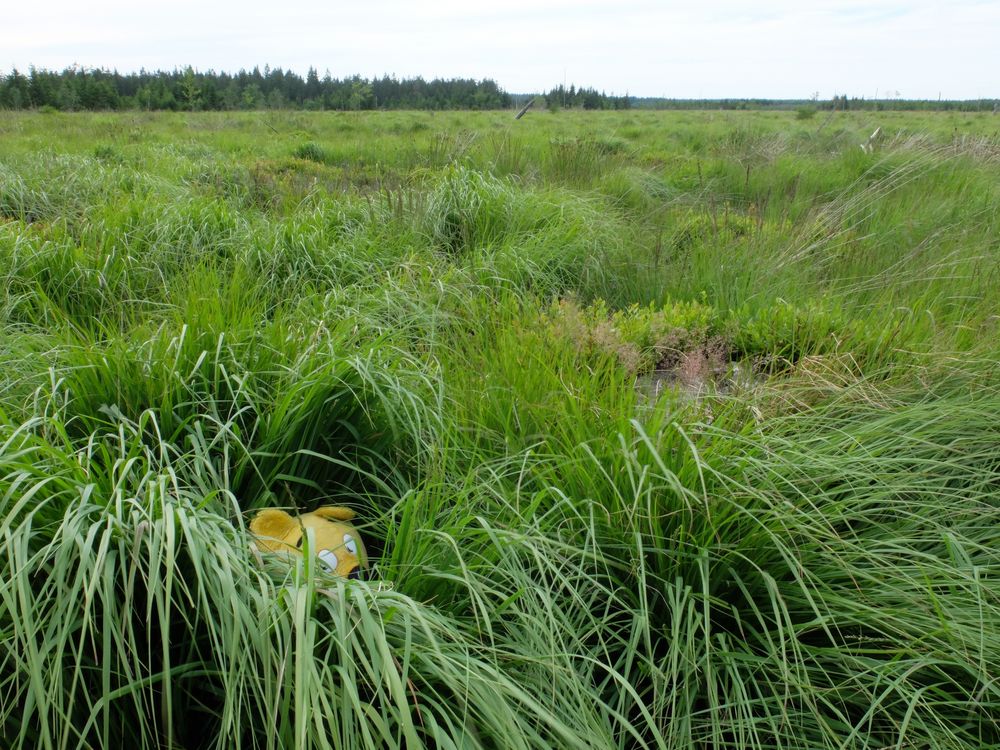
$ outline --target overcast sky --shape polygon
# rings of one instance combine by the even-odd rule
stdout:
[[[73,64],[130,70],[183,67],[234,71],[268,64],[305,73],[310,65],[338,77],[359,73],[365,76],[491,77],[510,92],[533,92],[565,82],[639,96],[804,98],[835,95],[967,98],[1000,97],[1000,0],[913,1],[873,0],[728,0],[592,2],[588,0],[446,0],[430,3],[402,0],[245,2],[188,0],[152,4],[140,0],[39,0],[10,3],[0,18],[0,66],[61,68]]]

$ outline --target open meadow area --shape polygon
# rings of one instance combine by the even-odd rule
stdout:
[[[1000,747],[1000,117],[988,113],[533,111],[517,122],[510,112],[0,113],[0,744],[14,748],[623,748],[956,749]],[[361,581],[326,574],[309,555],[295,561],[256,550],[248,525],[261,507],[309,510],[328,504],[351,506],[372,566]]]

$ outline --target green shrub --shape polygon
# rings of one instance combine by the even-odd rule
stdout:
[[[752,313],[744,309],[733,311],[733,345],[742,355],[750,357],[764,357],[777,362],[793,363],[806,354],[822,354],[836,350],[843,340],[851,338],[854,326],[838,309],[829,307],[818,301],[805,306],[795,306],[781,299]]]

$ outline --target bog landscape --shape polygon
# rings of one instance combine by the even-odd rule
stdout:
[[[0,115],[0,695],[3,744],[19,748],[837,748],[1000,748],[1000,119],[988,112],[534,110],[516,121],[512,112],[5,112]],[[312,556],[271,555],[255,546],[249,523],[262,507],[305,513],[326,505],[349,506],[369,559],[360,579],[331,574]]]

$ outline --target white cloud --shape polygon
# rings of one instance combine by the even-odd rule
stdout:
[[[85,4],[63,0],[39,0],[33,5],[17,4],[0,28],[0,65],[60,67],[73,63],[129,69],[184,66],[233,70],[267,63],[304,72],[310,64],[334,74],[454,76],[493,77],[511,91],[537,90],[566,80],[612,91],[649,95],[803,97],[817,90],[824,97],[839,93],[872,96],[877,88],[899,90],[905,96],[1000,97],[994,71],[1000,70],[1000,3],[872,0],[761,1],[709,0],[700,3],[639,0],[614,3],[585,0],[508,0],[504,3],[448,0],[427,5],[404,1],[247,3],[179,1],[151,7],[121,0],[101,0]]]

